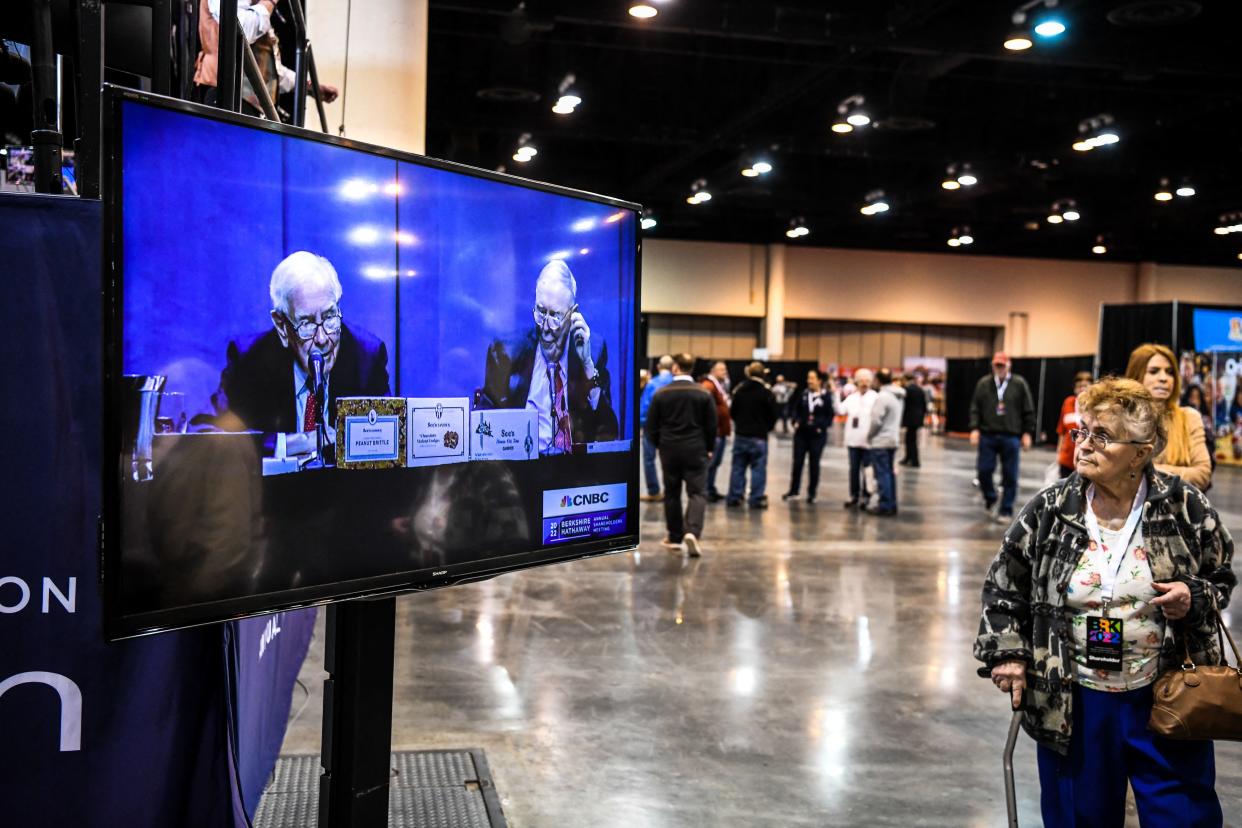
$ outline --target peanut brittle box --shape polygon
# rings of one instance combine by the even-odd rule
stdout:
[[[348,397],[337,400],[336,433],[336,463],[339,468],[366,469],[400,468],[405,465],[407,437],[406,411],[408,402],[404,398]]]

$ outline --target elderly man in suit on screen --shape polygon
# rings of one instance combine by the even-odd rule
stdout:
[[[334,432],[336,401],[344,396],[390,396],[387,347],[379,338],[356,326],[346,325],[341,308],[342,287],[336,271],[328,259],[303,250],[287,256],[273,271],[269,285],[271,330],[229,342],[219,388],[214,399],[217,412],[232,414],[234,426],[256,431],[290,434],[288,453],[293,454],[315,448],[315,431],[322,422],[331,436]],[[322,355],[324,382],[322,401],[311,393],[313,387],[311,361],[313,352]]]
[[[617,439],[619,423],[612,407],[606,343],[600,342],[597,356],[593,346],[592,333],[578,303],[576,280],[566,262],[555,260],[543,267],[536,281],[533,313],[534,327],[512,340],[495,340],[487,351],[484,387],[476,393],[476,408],[530,408],[537,413],[539,454],[543,455],[580,452],[587,443]]]

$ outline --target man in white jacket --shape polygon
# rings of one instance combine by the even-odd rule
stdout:
[[[833,403],[837,414],[846,417],[844,440],[849,456],[849,499],[843,506],[848,509],[857,508],[863,495],[862,486],[862,472],[869,450],[868,436],[870,427],[871,411],[878,393],[871,388],[873,377],[871,370],[860,368],[852,375],[856,390],[842,401]]]

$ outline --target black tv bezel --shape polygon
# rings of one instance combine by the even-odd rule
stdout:
[[[392,149],[127,88],[105,85],[102,91],[103,313],[103,510],[100,521],[100,583],[103,599],[103,627],[105,640],[114,641],[340,601],[396,595],[478,581],[529,568],[636,549],[640,540],[637,532],[603,540],[571,543],[466,563],[420,569],[128,615],[122,614],[120,595],[122,567],[120,478],[117,462],[121,449],[120,395],[123,339],[123,221],[121,196],[123,131],[121,109],[123,102],[133,102],[293,138],[318,142],[399,161],[615,207],[635,213],[635,262],[633,315],[634,351],[633,375],[636,379],[643,362],[638,342],[641,326],[642,205],[627,201]],[[638,395],[636,382],[629,412],[632,438],[631,472],[627,480],[627,512],[637,515],[639,480]]]

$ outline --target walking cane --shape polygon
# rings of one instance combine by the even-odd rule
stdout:
[[[1021,725],[1023,697],[1019,699],[1019,706],[1014,708],[1008,732],[1003,758],[1004,779],[1009,828],[1018,828],[1018,819],[1013,764],[1013,755]]]

